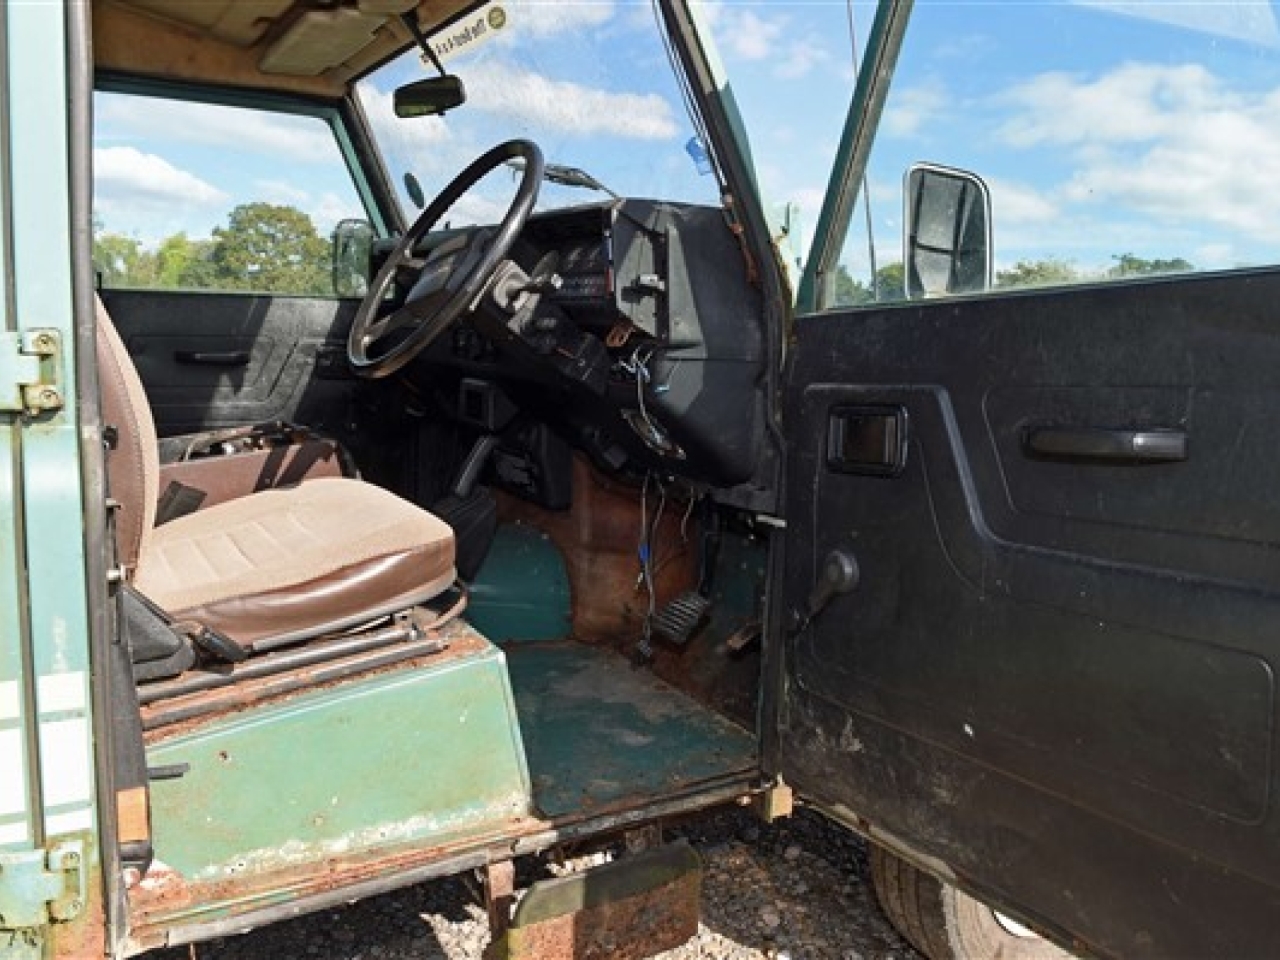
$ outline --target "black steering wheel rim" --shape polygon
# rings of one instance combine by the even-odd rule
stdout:
[[[364,378],[381,378],[399,370],[454,324],[475,301],[506,256],[535,206],[544,171],[544,161],[540,148],[530,140],[516,139],[497,145],[471,163],[432,200],[406,232],[374,278],[358,310],[348,338],[348,362],[353,371]],[[451,297],[428,317],[418,316],[412,304],[405,304],[386,318],[377,317],[386,293],[399,268],[421,237],[480,179],[501,164],[521,157],[524,162],[523,174],[507,213],[489,238],[483,255],[466,269],[465,276],[452,285]],[[370,356],[370,348],[394,327],[399,318],[415,323],[414,330],[384,354]]]

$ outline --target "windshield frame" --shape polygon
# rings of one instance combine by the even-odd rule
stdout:
[[[915,0],[881,0],[868,41],[863,65],[859,71],[811,246],[806,261],[796,300],[797,315],[824,310],[832,301],[837,267],[863,179]]]

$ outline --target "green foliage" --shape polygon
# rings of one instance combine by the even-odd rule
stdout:
[[[905,268],[902,262],[892,262],[878,269],[876,273],[876,293],[878,302],[893,302],[906,300],[905,283]]]
[[[879,268],[876,272],[876,283],[874,291],[869,284],[852,276],[843,264],[838,265],[836,274],[833,307],[855,306],[877,302],[889,302],[905,300],[905,277],[903,263],[893,262]]]
[[[295,208],[262,203],[238,205],[229,215],[227,226],[215,228],[211,240],[193,240],[181,232],[165,238],[153,250],[145,248],[139,239],[103,231],[100,219],[94,218],[94,262],[106,287],[239,290],[324,296],[333,294],[330,267],[330,241],[318,235],[309,216]]]
[[[1080,281],[1081,277],[1073,264],[1056,258],[1033,261],[1018,261],[1013,267],[996,272],[996,287],[1021,287],[1066,284]]]
[[[329,242],[318,235],[309,216],[293,207],[258,202],[238,206],[230,212],[227,228],[215,228],[212,258],[218,279],[229,289],[284,291],[302,294],[331,294]]]
[[[95,232],[93,259],[105,286],[152,286],[155,274],[154,256],[143,249],[140,240],[113,233]]]
[[[1107,277],[1116,278],[1190,272],[1196,268],[1190,262],[1180,257],[1168,259],[1145,259],[1129,253],[1113,255],[1111,259],[1116,263],[1107,272]]]

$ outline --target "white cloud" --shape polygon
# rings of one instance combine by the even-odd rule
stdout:
[[[1094,79],[1058,73],[1043,74],[1000,97],[1017,111],[997,132],[1006,143],[1017,148],[1056,147],[1073,170],[1058,188],[1059,199],[1078,207],[1137,213],[1161,223],[1224,228],[1263,241],[1280,242],[1280,192],[1275,190],[1273,171],[1280,166],[1280,126],[1274,122],[1280,103],[1280,88],[1264,92],[1232,89],[1202,66],[1128,63]]]
[[[1231,99],[1213,75],[1197,63],[1177,66],[1129,62],[1094,80],[1059,72],[1040,74],[997,99],[1016,111],[1014,116],[998,128],[997,135],[1012,147],[1028,147],[1046,144],[1110,143],[1147,141],[1173,132],[1184,117],[1215,109],[1232,108]]]
[[[177,210],[194,208],[215,209],[225,206],[229,198],[227,194],[189,172],[176,167],[161,157],[127,146],[97,147],[93,155],[95,174],[95,207],[105,218],[117,214],[128,216],[132,221],[136,216],[156,212],[167,213]]]
[[[902,138],[916,136],[927,129],[934,120],[941,116],[947,105],[947,93],[938,83],[931,82],[903,89],[886,105],[881,126],[887,135]]]
[[[351,218],[365,219],[367,215],[354,197],[342,197],[332,191],[325,191],[317,195],[290,182],[271,180],[262,180],[255,183],[258,197],[269,203],[292,206],[307,213],[320,235],[324,236],[330,233],[339,220]]]
[[[808,76],[816,67],[832,63],[833,57],[821,36],[810,31],[798,36],[796,22],[789,16],[765,16],[752,9],[744,9],[725,3],[711,3],[704,7],[717,44],[731,57],[750,62],[771,61],[771,75],[781,79],[794,80]],[[843,74],[848,68],[845,63],[836,64],[837,72]]]
[[[733,54],[745,60],[764,60],[776,53],[778,41],[782,37],[786,22],[784,18],[766,19],[747,9],[731,17],[723,17],[724,27],[720,34]]]
[[[159,135],[167,140],[205,145],[243,152],[258,153],[280,161],[331,164],[338,158],[337,144],[329,127],[320,119],[201,103],[119,95],[98,98],[95,102],[99,130],[119,129],[153,141]]]
[[[993,218],[996,225],[1047,225],[1061,217],[1061,206],[1039,189],[1028,185],[985,175],[984,180],[987,184],[992,198]]]
[[[529,122],[532,126],[585,136],[600,134],[629,139],[655,140],[675,137],[680,132],[671,106],[661,95],[616,92],[588,87],[570,81],[554,80],[532,71],[497,63],[478,64],[467,72],[468,104],[475,108]]]
[[[773,74],[782,79],[800,79],[811,73],[813,69],[830,61],[831,56],[828,50],[812,37],[789,42],[779,58]]]
[[[574,0],[570,3],[563,0],[520,0],[508,6],[507,10],[514,28],[509,34],[540,37],[564,33],[602,25],[612,19],[617,6],[613,0]]]

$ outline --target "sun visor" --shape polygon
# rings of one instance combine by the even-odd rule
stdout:
[[[338,8],[329,10],[312,10],[303,15],[269,47],[259,62],[259,68],[263,73],[299,76],[316,76],[352,57],[371,44],[385,21],[385,16],[364,14],[358,9]]]
[[[417,6],[417,0],[359,0],[357,7],[364,14],[379,16],[398,16],[408,12]]]
[[[221,40],[240,46],[248,46],[260,39],[273,20],[289,9],[292,0],[210,0],[198,3],[176,3],[172,0],[130,0],[129,5],[205,30]]]

